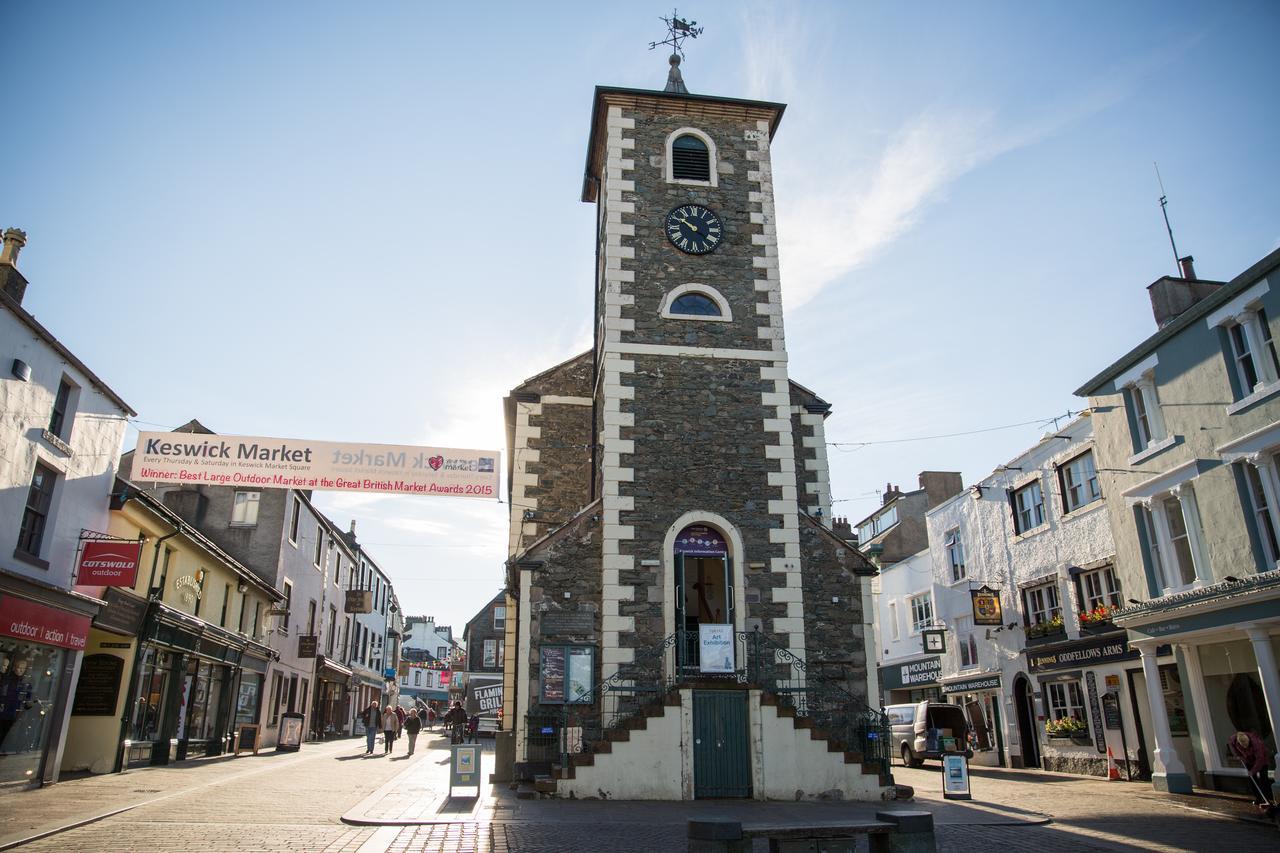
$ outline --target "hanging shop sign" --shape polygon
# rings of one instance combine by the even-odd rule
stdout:
[[[373,590],[347,590],[345,593],[344,612],[350,614],[372,613],[373,608]]]
[[[945,695],[971,693],[999,689],[1001,685],[1001,677],[999,672],[991,674],[973,677],[959,681],[943,684],[941,692]]]
[[[88,586],[131,587],[135,584],[142,543],[138,541],[98,540],[87,540],[82,543],[82,547],[76,582]]]
[[[1057,646],[1039,647],[1027,650],[1028,669],[1032,672],[1042,672],[1137,659],[1140,653],[1135,649],[1130,648],[1124,637],[1120,637],[1102,638],[1073,642]]]
[[[927,629],[921,631],[922,645],[922,650],[927,653],[932,653],[941,654],[946,652],[946,633],[944,629]]]
[[[978,589],[970,590],[974,625],[981,626],[1001,626],[1003,622],[999,590],[984,585]]]
[[[687,556],[699,556],[722,557],[727,556],[727,548],[722,533],[704,525],[690,525],[683,529],[677,537],[675,543],[675,553]]]
[[[414,446],[329,442],[272,438],[179,433],[143,432],[139,436],[133,467],[133,479],[139,482],[244,485],[265,488],[290,488],[483,498],[498,497],[498,451]]]
[[[316,658],[318,650],[318,643],[319,637],[316,635],[301,635],[298,639],[299,643],[298,652],[298,658]],[[394,676],[394,671],[390,677]]]
[[[890,690],[917,687],[935,684],[942,672],[942,662],[940,657],[931,657],[900,664],[887,664],[880,668],[880,680],[882,688]]]
[[[89,617],[50,607],[10,595],[0,595],[0,635],[78,651],[85,650],[91,621]]]
[[[735,671],[734,656],[734,633],[732,624],[701,624],[699,628],[699,670],[704,673],[731,673]]]

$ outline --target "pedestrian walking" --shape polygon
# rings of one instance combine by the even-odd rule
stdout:
[[[399,719],[390,705],[385,707],[382,715],[384,738],[384,754],[391,754],[394,742],[399,730]]]
[[[407,738],[408,750],[408,755],[413,755],[415,750],[416,740],[421,728],[421,719],[416,712],[408,712],[403,723],[403,729]]]
[[[406,717],[406,711],[403,706],[397,705],[394,710],[400,724],[402,729]]]
[[[433,729],[436,721],[437,715],[436,711],[433,705],[428,705],[427,710],[427,720],[429,728]]]
[[[455,701],[450,709],[443,717],[443,722],[451,736],[451,743],[458,744],[463,743],[463,734],[468,718],[460,703]]]
[[[1255,789],[1254,798],[1255,805],[1263,809],[1270,809],[1273,805],[1268,796],[1270,789],[1268,778],[1268,769],[1270,762],[1269,751],[1259,736],[1255,732],[1237,731],[1227,743],[1229,752],[1237,758],[1253,781]]]
[[[376,734],[381,725],[381,711],[378,702],[375,700],[361,713],[361,721],[365,728],[367,748],[366,754],[373,754],[376,740]]]
[[[467,743],[478,743],[478,732],[479,718],[478,713],[470,716],[467,723]]]

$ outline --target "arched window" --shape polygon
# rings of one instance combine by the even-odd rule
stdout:
[[[720,307],[709,297],[701,293],[691,292],[680,296],[671,303],[670,313],[680,315],[707,316],[721,316]]]
[[[671,149],[672,163],[672,177],[678,180],[710,181],[710,153],[706,144],[699,138],[690,134],[686,134],[676,138],[672,143]]]
[[[702,283],[689,283],[676,286],[664,296],[660,309],[660,316],[667,319],[724,322],[731,322],[733,318],[730,305],[723,295],[714,288]]]

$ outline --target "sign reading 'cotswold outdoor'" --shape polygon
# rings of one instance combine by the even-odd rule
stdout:
[[[498,453],[493,451],[393,445],[362,444],[186,433],[140,433],[132,471],[134,481],[248,486],[255,488],[289,488],[488,498],[498,497]]]

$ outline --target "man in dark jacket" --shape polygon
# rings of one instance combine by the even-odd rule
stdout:
[[[378,701],[374,699],[361,715],[361,721],[365,728],[367,747],[367,754],[373,754],[376,738],[376,734],[381,725],[381,711]]]
[[[403,724],[403,730],[407,736],[408,744],[408,755],[412,756],[414,753],[416,740],[421,728],[421,720],[417,712],[407,712]]]
[[[449,711],[444,715],[443,722],[446,728],[451,733],[451,743],[462,743],[462,737],[468,718],[460,703],[455,701]]]

